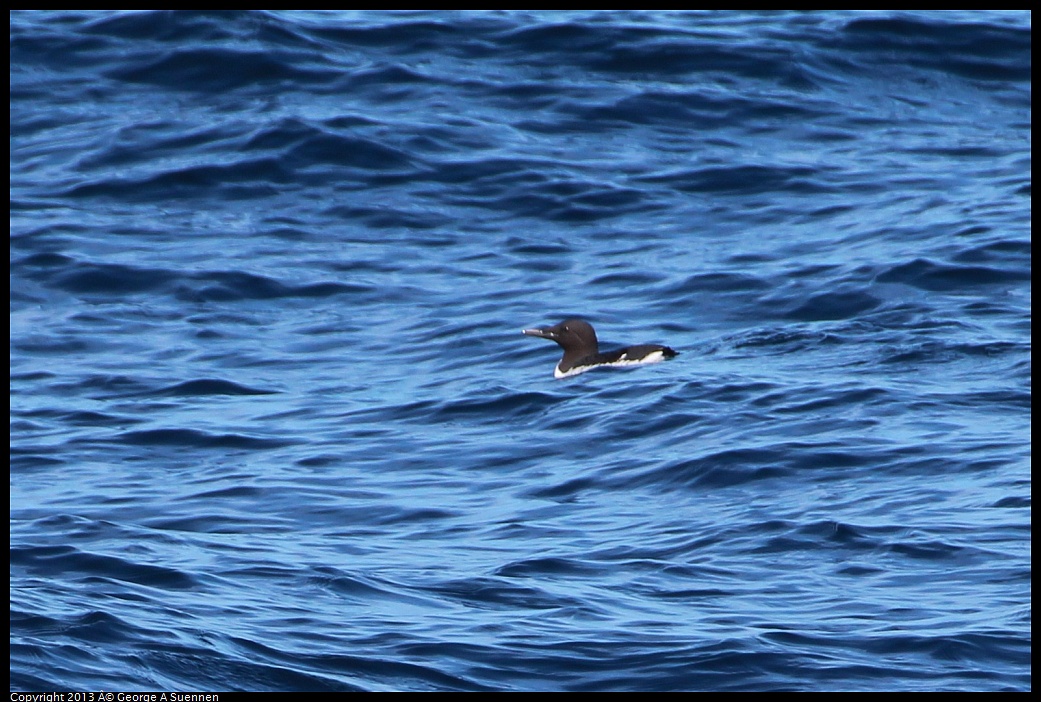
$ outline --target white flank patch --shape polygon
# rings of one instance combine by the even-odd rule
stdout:
[[[570,369],[566,372],[562,372],[558,364],[554,371],[554,378],[560,379],[569,377],[580,374],[601,366],[581,366]]]
[[[596,368],[607,367],[616,367],[651,364],[660,362],[664,360],[664,352],[659,350],[653,352],[642,358],[634,360],[627,358],[626,354],[623,354],[618,361],[588,366],[581,366],[570,369],[566,372],[562,372],[558,364],[554,371],[554,378],[561,379],[577,375]]]
[[[615,366],[640,365],[656,363],[664,360],[664,352],[660,351],[655,351],[640,359],[628,359],[626,353],[616,362],[604,365]]]

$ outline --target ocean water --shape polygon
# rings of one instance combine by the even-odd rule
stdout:
[[[105,12],[13,12],[10,17],[11,690],[1029,690],[1031,685],[1030,353],[1031,23],[1027,12]],[[667,363],[553,379],[559,348],[519,331],[577,315],[595,324],[604,346],[655,341],[681,352]]]

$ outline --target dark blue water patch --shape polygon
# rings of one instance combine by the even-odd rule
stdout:
[[[125,432],[107,440],[108,442],[137,446],[153,447],[176,446],[193,449],[220,448],[261,450],[281,448],[296,443],[294,440],[256,437],[243,434],[217,434],[191,429],[154,429]]]
[[[323,211],[329,217],[354,222],[362,223],[371,229],[439,229],[444,227],[446,223],[445,218],[435,213],[425,212],[420,213],[387,207],[378,208],[351,206],[335,206]]]
[[[95,15],[85,15],[87,21],[82,30],[85,34],[132,40],[145,40],[176,44],[193,41],[216,42],[234,40],[242,30],[254,30],[263,24],[264,18],[262,14],[233,11],[202,11],[195,13],[181,13],[174,11],[148,11],[141,12]]]
[[[573,252],[574,248],[565,241],[551,242],[544,242],[540,243],[519,237],[512,236],[507,239],[505,243],[511,253],[526,257],[532,256],[549,257],[554,259]]]
[[[588,285],[599,285],[607,287],[646,286],[651,286],[664,281],[664,276],[651,273],[611,273],[609,274],[601,275],[589,281]]]
[[[881,300],[870,294],[863,291],[851,290],[832,292],[816,295],[787,314],[792,319],[803,321],[810,321],[833,320],[854,318],[865,312],[875,309],[881,304]]]
[[[115,295],[141,293],[163,288],[178,275],[165,269],[147,268],[118,264],[75,262],[66,262],[59,270],[57,261],[51,261],[45,270],[31,276],[40,282],[73,293],[85,294],[106,293]]]
[[[701,42],[691,36],[680,40],[644,41],[628,46],[616,46],[610,51],[590,56],[589,64],[592,69],[613,73],[633,73],[657,76],[670,74],[685,75],[709,72],[743,76],[751,79],[776,80],[788,85],[803,88],[812,86],[814,82],[805,75],[801,76],[789,50],[764,46],[724,46],[715,41]]]
[[[633,436],[644,435],[667,436],[672,432],[677,432],[701,425],[709,418],[707,414],[668,408],[657,403],[651,406],[634,407],[630,413],[600,423],[607,432],[616,432],[620,436]]]
[[[321,139],[327,139],[339,133],[347,134],[366,127],[379,127],[378,123],[360,116],[350,115],[323,120],[319,122],[297,118],[283,118],[269,125],[261,125],[257,130],[233,133],[243,139],[242,148],[249,151],[267,151],[282,153],[289,149]]]
[[[149,202],[159,199],[177,199],[210,196],[216,193],[233,200],[267,197],[277,194],[276,185],[289,183],[293,176],[279,159],[264,157],[252,159],[241,159],[229,164],[190,166],[160,173],[146,174],[136,178],[119,177],[98,179],[69,188],[62,195],[66,197],[90,199],[107,198],[144,202]]]
[[[26,256],[19,260],[11,262],[11,266],[25,267],[30,268],[34,267],[43,268],[63,268],[74,264],[74,260],[67,256],[52,252],[46,252],[44,253],[37,253]]]
[[[93,67],[106,60],[110,43],[96,37],[85,36],[80,32],[69,32],[55,26],[48,27],[46,23],[26,25],[19,23],[11,27],[10,42],[12,58],[20,63],[31,63],[49,67],[58,70],[67,70],[69,66],[68,58],[71,54],[78,56],[85,67]],[[38,91],[30,89],[26,93],[27,98]],[[45,91],[39,90],[40,96]]]
[[[197,396],[243,396],[276,394],[277,391],[246,387],[232,382],[220,379],[197,379],[199,380],[186,381],[164,388],[149,392],[148,395],[155,395],[184,396],[188,397]]]
[[[420,508],[401,508],[393,505],[383,504],[376,504],[368,506],[345,509],[338,507],[329,512],[330,517],[339,525],[357,525],[365,528],[372,525],[395,526],[416,526],[440,522],[461,517],[459,513],[432,507]]]
[[[236,134],[226,127],[207,127],[187,133],[178,129],[176,123],[165,121],[155,121],[147,124],[132,126],[122,130],[118,141],[101,145],[96,151],[79,159],[79,168],[84,171],[116,169],[149,164],[160,159],[171,159],[186,153],[227,144]]]
[[[962,250],[952,256],[951,260],[958,263],[974,264],[991,263],[1001,263],[1029,269],[1030,265],[1032,245],[1030,241],[1003,240],[988,243]],[[988,229],[977,227],[958,232],[958,236],[973,236],[986,233]]]
[[[341,135],[321,134],[312,136],[289,149],[284,156],[284,163],[289,166],[310,167],[320,164],[342,166],[348,168],[383,170],[397,170],[415,167],[407,153],[387,146],[372,140]]]
[[[947,399],[950,404],[967,408],[978,407],[990,407],[996,410],[1003,408],[1011,410],[1020,410],[1030,408],[1032,392],[1028,386],[1012,390],[969,392],[951,396]]]
[[[147,421],[139,417],[91,411],[69,411],[44,409],[27,415],[43,419],[47,419],[74,426],[94,427],[115,426],[123,427]]]
[[[712,645],[662,640],[643,644],[633,643],[630,636],[623,636],[619,640],[574,642],[570,644],[557,643],[538,648],[525,644],[510,646],[508,667],[492,667],[490,663],[507,655],[505,651],[494,648],[474,646],[454,646],[449,653],[468,662],[475,673],[489,671],[493,683],[501,689],[531,689],[531,678],[539,679],[538,689],[578,691],[611,690],[626,691],[712,689],[734,690],[755,689],[747,682],[748,676],[775,675],[790,678],[785,687],[794,686],[793,661],[785,656],[754,654],[745,643],[734,640]],[[429,656],[435,651],[428,645],[408,649]],[[625,675],[622,670],[640,670],[637,676]]]
[[[510,52],[535,58],[536,65],[565,62],[608,74],[621,74],[630,80],[646,76],[669,76],[675,80],[686,79],[701,73],[737,74],[750,79],[779,80],[789,85],[806,87],[813,85],[806,75],[801,75],[790,51],[776,46],[723,43],[700,34],[695,20],[683,18],[688,28],[637,23],[618,25],[568,21],[525,27],[500,34],[496,39]]]
[[[914,559],[937,560],[956,560],[962,549],[950,544],[933,541],[903,540],[890,545],[891,550],[897,555]]]
[[[755,349],[757,354],[789,354],[808,349],[823,343],[833,343],[838,339],[826,332],[809,329],[792,329],[784,330],[765,329],[730,340],[736,348],[748,348]],[[736,388],[723,388],[724,393],[731,391]],[[754,386],[749,390],[755,390]]]
[[[654,126],[666,129],[679,128],[713,129],[729,124],[739,124],[750,130],[758,124],[762,128],[782,120],[798,123],[812,123],[822,117],[821,111],[761,99],[749,100],[734,98],[723,99],[698,91],[661,93],[649,90],[618,99],[606,104],[574,101],[561,103],[556,110],[566,119],[549,123],[524,123],[525,128],[541,131],[565,128],[571,131],[612,131],[639,126]]]
[[[376,578],[362,578],[328,566],[320,566],[315,569],[309,580],[319,587],[360,602],[372,597],[387,599],[398,599],[405,601],[417,598],[401,596],[394,585]]]
[[[801,167],[784,167],[757,165],[738,165],[721,167],[709,167],[691,171],[682,171],[643,177],[648,182],[665,184],[680,192],[745,194],[784,191],[799,193],[828,192],[829,188],[813,182],[812,177],[817,172],[813,169]]]
[[[331,68],[303,67],[308,55],[283,51],[266,51],[209,47],[195,47],[187,49],[174,49],[159,58],[142,58],[135,65],[108,70],[104,73],[109,78],[130,83],[143,83],[180,91],[211,93],[263,87],[267,84],[295,82],[324,84],[339,77],[341,73]]]
[[[11,548],[11,562],[31,574],[51,577],[62,575],[88,579],[92,578],[113,579],[153,587],[168,589],[190,589],[199,585],[191,577],[176,569],[138,563],[125,559],[83,552],[70,546],[34,547]]]
[[[909,152],[929,156],[942,156],[957,159],[980,159],[989,162],[1004,155],[1004,150],[981,146],[933,147],[924,146],[908,150]]]
[[[570,501],[575,499],[583,493],[598,486],[600,482],[592,477],[570,479],[555,485],[540,487],[531,490],[531,497],[563,501]]]
[[[260,498],[264,496],[265,491],[257,487],[241,485],[236,485],[232,487],[223,487],[218,489],[195,493],[188,497],[184,498],[193,500],[200,499],[206,500],[213,499],[218,502],[227,499],[244,498]],[[150,526],[157,526],[151,523]],[[168,526],[165,528],[172,528]]]
[[[545,557],[510,563],[500,568],[495,572],[496,576],[509,578],[533,576],[550,579],[564,577],[595,577],[603,573],[607,566],[598,564],[594,565],[570,559],[555,557]]]
[[[281,298],[308,298],[336,296],[346,294],[355,295],[359,293],[366,294],[375,292],[371,286],[354,283],[336,282],[331,281],[297,285],[286,284],[270,277],[252,274],[240,271],[209,271],[190,275],[187,280],[182,279],[176,293],[178,298],[189,301],[221,301],[225,302],[249,300],[265,300]]]
[[[85,375],[76,379],[72,382],[60,382],[51,384],[52,390],[59,393],[67,393],[71,396],[84,395],[93,399],[107,399],[130,396],[151,391],[152,387],[150,383],[139,378],[123,375],[97,374],[99,375]]]
[[[951,292],[977,286],[994,285],[1011,285],[1018,281],[1029,280],[1031,276],[1030,269],[1004,269],[991,266],[974,266],[946,264],[920,258],[910,262],[895,266],[879,274],[877,278],[878,282],[900,282],[926,290],[941,292]]]
[[[566,222],[585,222],[621,216],[628,213],[658,209],[658,205],[647,200],[645,193],[639,190],[608,185],[598,181],[541,176],[536,178],[525,178],[523,183],[512,177],[490,179],[482,178],[467,186],[459,196],[450,199],[458,204],[485,208],[518,216]],[[458,176],[457,172],[449,177],[454,181]],[[451,172],[459,169],[449,166]]]
[[[545,413],[548,407],[562,400],[543,393],[533,392],[504,394],[491,399],[479,399],[469,398],[440,404],[433,413],[431,419],[435,421],[448,420],[461,417],[474,416],[486,419],[493,417],[502,418],[513,417],[517,418]]]
[[[25,352],[38,353],[42,355],[54,354],[59,355],[86,351],[91,345],[87,340],[72,338],[42,338],[25,334],[20,341],[12,343],[12,347]]]
[[[896,347],[883,347],[879,363],[940,363],[947,362],[955,358],[979,356],[994,357],[1021,352],[1023,348],[1012,348],[1004,344],[986,344],[948,343],[936,340],[920,340]]]
[[[786,460],[783,453],[776,449],[741,449],[725,450],[706,457],[671,462],[637,476],[618,477],[614,481],[624,488],[642,487],[651,483],[663,489],[687,488],[691,489],[731,487],[751,482],[766,481],[785,477],[790,471],[782,464]]]
[[[20,450],[12,450],[9,455],[9,467],[12,472],[21,471],[32,471],[42,469],[53,469],[65,464],[67,460],[49,455],[45,447],[27,447]],[[21,423],[12,423],[11,431],[31,433],[40,429],[38,425],[33,424],[26,426]]]
[[[884,533],[885,529],[854,525],[831,521],[825,521],[814,524],[809,524],[798,527],[799,531],[807,535],[826,539],[847,548],[874,549],[877,545],[880,532]]]
[[[70,617],[62,622],[63,628],[71,638],[88,642],[95,645],[108,644],[133,637],[139,633],[143,633],[143,629],[135,627],[124,620],[106,613],[97,611],[93,611]]]
[[[441,82],[435,77],[425,74],[418,70],[397,64],[381,66],[368,66],[351,72],[343,78],[342,88],[344,92],[361,93],[382,101],[404,100],[410,97],[411,93],[406,86],[413,85],[436,85]]]
[[[471,36],[483,26],[492,27],[500,24],[487,18],[464,16],[453,22],[432,21],[425,19],[402,17],[400,21],[389,25],[381,21],[366,23],[339,23],[335,25],[321,22],[312,25],[308,28],[314,35],[340,44],[383,49],[402,54],[434,52],[460,46],[457,39]]]
[[[822,521],[813,523],[801,524],[777,520],[773,520],[755,526],[755,531],[769,537],[754,549],[763,554],[787,553],[832,548],[843,558],[855,558],[860,554],[872,554],[885,547],[891,538],[899,531],[889,527],[872,527],[858,526],[832,521]]]
[[[903,17],[899,18],[855,18],[845,26],[843,34],[846,48],[879,57],[896,56],[908,64],[956,74],[970,79],[992,81],[1030,81],[1031,30],[1027,27],[970,22],[939,22],[932,18]]]
[[[1003,508],[1016,509],[1029,508],[1031,501],[1029,498],[1019,497],[1008,497],[998,501],[997,503],[993,505],[996,508]]]
[[[10,376],[10,381],[13,382],[20,381],[25,382],[48,381],[56,377],[56,374],[52,372],[40,370],[41,371],[32,371],[20,373],[12,372]]]
[[[320,454],[318,455],[308,456],[297,459],[295,464],[305,468],[323,468],[338,465],[342,460],[340,456],[333,454]],[[372,430],[369,435],[377,435],[381,433],[377,430]]]
[[[193,516],[179,519],[159,518],[145,520],[143,524],[150,528],[176,533],[183,533],[245,535],[255,535],[264,528],[259,529],[255,519],[247,519],[227,514],[194,514]],[[259,497],[263,491],[256,490],[236,490],[217,495],[221,498]],[[192,496],[193,501],[197,496]]]
[[[722,272],[694,274],[664,292],[670,296],[710,293],[714,295],[746,292],[759,294],[770,287],[770,282],[751,274]],[[745,263],[750,261],[743,260],[734,262]],[[753,261],[758,264],[764,261]]]
[[[509,158],[493,157],[473,157],[462,159],[431,161],[429,170],[420,175],[423,179],[445,184],[454,184],[464,186],[475,196],[490,196],[504,193],[514,188],[535,188],[551,182],[550,176],[544,172],[553,166],[552,162],[520,157]]]
[[[562,607],[579,606],[580,600],[564,594],[554,594],[541,587],[520,585],[510,580],[498,577],[477,577],[464,580],[448,581],[426,586],[424,590],[447,600],[475,606],[482,609],[507,610],[519,607],[528,610],[555,610]]]
[[[540,55],[549,52],[558,52],[574,55],[587,55],[607,51],[628,32],[630,36],[654,36],[660,34],[658,30],[651,28],[634,27],[630,28],[599,25],[591,23],[563,21],[513,26],[496,37],[498,44],[521,55]]]
[[[289,655],[251,641],[239,640],[240,644],[254,655],[263,654],[262,659],[270,659],[280,667],[271,669],[277,673],[286,669],[290,670],[304,661],[322,675],[328,675],[333,679],[325,681],[316,689],[358,689],[365,690],[378,689],[397,690],[400,681],[405,681],[409,689],[436,691],[446,690],[457,691],[490,691],[486,687],[472,683],[464,678],[447,674],[432,665],[421,662],[403,662],[399,654],[391,658],[386,654],[369,657],[337,653],[317,654],[310,652],[305,655],[295,654]],[[278,689],[292,690],[312,689],[313,685],[303,684],[309,676],[297,674],[280,679]],[[335,683],[337,679],[359,680],[360,688]]]
[[[798,391],[788,388],[761,396],[751,401],[752,406],[769,407],[773,412],[791,414],[816,414],[822,410],[846,408],[856,406],[880,405],[895,401],[891,393],[881,388],[856,388],[852,389],[828,388],[822,391],[821,388],[809,388]]]
[[[484,394],[452,400],[440,401],[420,401],[393,406],[368,408],[352,413],[352,417],[359,418],[369,417],[389,421],[409,420],[437,424],[447,421],[471,418],[481,423],[492,422],[542,415],[554,406],[567,401],[565,396],[543,392],[497,392],[488,397]],[[461,363],[464,367],[472,362],[469,358],[462,358]]]

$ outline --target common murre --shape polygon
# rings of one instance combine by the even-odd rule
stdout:
[[[590,323],[577,319],[569,319],[551,327],[527,329],[522,330],[522,334],[553,340],[564,349],[563,357],[554,370],[554,376],[559,379],[579,374],[598,367],[607,366],[623,366],[655,363],[675,356],[679,353],[666,346],[651,344],[636,345],[605,353],[600,353],[595,332]]]

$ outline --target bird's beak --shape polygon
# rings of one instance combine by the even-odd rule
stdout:
[[[554,339],[556,335],[552,332],[544,329],[533,328],[531,329],[523,329],[521,334],[550,339]]]

